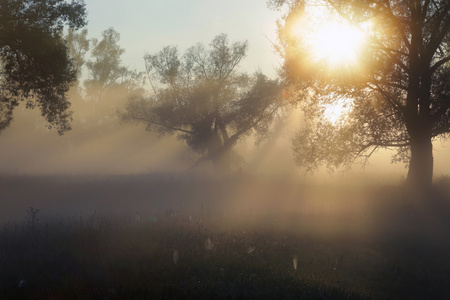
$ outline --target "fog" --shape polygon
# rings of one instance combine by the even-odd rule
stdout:
[[[237,212],[244,202],[248,213],[252,211],[262,215],[273,210],[274,205],[285,211],[304,206],[294,202],[299,196],[297,187],[311,185],[343,185],[395,183],[401,183],[404,167],[389,166],[392,172],[377,173],[381,170],[368,165],[363,171],[358,166],[347,172],[337,171],[331,174],[323,169],[309,175],[294,164],[291,146],[291,140],[302,117],[298,110],[291,113],[287,122],[275,122],[272,129],[273,134],[256,146],[253,135],[240,140],[235,148],[236,157],[235,174],[232,178],[224,178],[217,174],[209,160],[191,168],[199,156],[174,136],[159,137],[154,133],[146,131],[144,126],[121,123],[117,111],[123,108],[127,100],[126,95],[115,90],[99,103],[71,95],[73,116],[72,130],[59,137],[55,129],[48,129],[38,110],[32,110],[19,106],[15,112],[13,124],[0,134],[0,175],[3,181],[1,198],[3,203],[2,218],[14,217],[21,218],[29,206],[41,208],[43,214],[54,215],[89,215],[95,212],[108,214],[120,212],[129,216],[138,211],[164,211],[168,209],[191,209],[198,212],[201,205],[222,207],[226,205],[226,212]],[[256,182],[272,187],[262,193]],[[373,160],[382,162],[388,160],[380,155]],[[283,201],[274,199],[274,195],[281,192]],[[160,196],[154,197],[155,189]],[[220,191],[214,191],[213,185]]]
[[[177,172],[189,169],[197,157],[181,142],[172,136],[159,137],[154,133],[145,131],[144,126],[121,123],[116,114],[112,113],[103,115],[111,118],[112,127],[93,126],[83,128],[83,123],[78,119],[84,112],[75,107],[73,129],[62,136],[58,135],[56,131],[47,129],[45,123],[38,110],[31,110],[20,107],[16,110],[12,125],[0,134],[0,173],[6,174],[141,174],[156,172]],[[243,171],[260,176],[292,178],[309,181],[338,181],[364,177],[368,180],[387,181],[399,181],[406,176],[407,168],[401,163],[391,164],[390,156],[394,152],[380,151],[373,156],[366,167],[356,164],[346,173],[341,170],[331,173],[324,168],[320,169],[313,174],[306,174],[303,169],[294,164],[291,142],[299,118],[292,117],[292,121],[282,128],[270,139],[256,146],[254,138],[249,137],[239,142],[235,151],[241,158],[239,162]],[[435,178],[448,174],[450,151],[446,143],[434,142]],[[200,168],[211,171],[210,163],[206,162]],[[88,112],[92,109],[87,103],[85,108]]]
[[[75,97],[72,92],[73,129],[62,136],[52,129],[48,129],[38,110],[30,110],[20,106],[15,112],[13,124],[0,135],[0,173],[4,181],[1,196],[4,206],[2,217],[21,217],[29,206],[41,208],[52,216],[59,213],[75,215],[79,214],[88,215],[94,212],[114,213],[121,212],[131,216],[135,211],[146,211],[188,208],[198,212],[201,205],[227,207],[222,213],[239,211],[245,203],[246,211],[264,215],[277,209],[279,213],[298,211],[308,214],[311,209],[338,209],[335,204],[323,204],[330,195],[324,196],[322,189],[348,188],[362,192],[367,187],[400,185],[403,181],[407,170],[402,164],[390,164],[390,152],[378,152],[363,169],[358,163],[351,170],[330,172],[323,167],[311,175],[294,164],[291,142],[303,114],[294,110],[283,123],[275,122],[272,129],[273,134],[256,146],[253,135],[240,140],[234,149],[237,155],[236,174],[230,178],[224,178],[216,173],[211,163],[207,161],[191,169],[198,156],[174,136],[159,137],[154,133],[146,131],[143,125],[123,124],[119,119],[117,111],[123,108],[127,100],[123,93],[115,91],[102,103]],[[447,173],[448,149],[437,145],[435,174],[438,178]],[[368,203],[363,202],[337,206],[352,209]],[[161,193],[159,197],[154,197],[155,189]],[[333,198],[348,198],[339,195]],[[267,184],[267,190],[260,189]],[[313,193],[306,197],[304,193]],[[360,195],[359,199],[367,198]]]
[[[145,131],[145,126],[121,123],[116,110],[122,110],[127,100],[126,95],[118,93],[100,103],[71,97],[73,115],[72,130],[61,136],[54,130],[48,128],[38,109],[32,110],[20,106],[15,110],[13,124],[0,134],[0,173],[15,175],[66,174],[89,174],[104,175],[147,174],[157,172],[182,172],[188,170],[198,157],[184,144],[173,136],[158,137],[155,133]],[[330,172],[323,167],[312,174],[294,164],[292,149],[292,139],[301,121],[301,113],[294,111],[288,117],[288,122],[274,124],[271,137],[256,145],[254,137],[250,136],[239,140],[234,152],[238,155],[238,169],[245,173],[266,178],[280,178],[311,182],[351,181],[363,178],[369,181],[384,182],[400,181],[405,177],[407,170],[403,164],[391,164],[390,155],[394,152],[380,151],[374,154],[365,167],[355,164],[350,170]],[[438,140],[435,144],[435,177],[448,174],[449,157],[450,149]],[[214,170],[209,162],[205,162],[195,169],[209,173]]]
[[[151,297],[156,289],[147,282],[153,282],[157,289],[173,281],[174,290],[186,284],[177,278],[196,278],[193,287],[209,280],[214,288],[229,285],[239,279],[242,291],[270,295],[280,295],[281,291],[302,287],[293,299],[305,291],[336,296],[335,286],[339,286],[340,299],[366,299],[366,294],[382,300],[389,297],[413,299],[415,295],[447,295],[448,255],[448,216],[450,192],[447,181],[442,175],[447,173],[448,149],[438,145],[435,155],[438,184],[433,192],[426,195],[427,201],[416,201],[421,198],[404,190],[401,185],[407,170],[401,165],[390,165],[390,152],[377,153],[364,169],[357,165],[347,172],[337,171],[331,174],[324,169],[308,175],[293,163],[291,140],[301,119],[301,113],[293,112],[283,124],[275,122],[272,136],[257,146],[253,135],[241,140],[235,147],[239,163],[233,176],[225,178],[216,174],[211,163],[205,162],[191,169],[198,156],[173,136],[158,137],[141,126],[121,123],[116,112],[126,101],[119,92],[116,98],[108,98],[115,105],[73,99],[73,129],[62,136],[47,128],[37,110],[17,109],[13,125],[0,134],[0,222],[3,226],[0,237],[8,263],[2,274],[7,286],[21,293],[36,293],[50,286],[42,295],[59,288],[59,282],[68,278],[70,283],[84,281],[95,286],[89,291],[78,287],[62,292],[68,295],[78,294],[125,295],[137,284],[146,287],[141,291],[143,300]],[[272,282],[286,277],[288,281],[269,285],[264,281],[265,275]],[[130,278],[139,278],[130,287],[120,288]],[[162,279],[150,279],[155,274],[170,274]],[[213,276],[230,276],[231,282]],[[203,286],[196,295],[203,295]]]

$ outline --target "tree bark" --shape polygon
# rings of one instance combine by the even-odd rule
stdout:
[[[231,148],[225,146],[226,145],[220,137],[216,129],[211,135],[208,142],[208,156],[212,163],[216,172],[222,176],[228,176],[231,172]]]
[[[211,159],[215,169],[221,176],[225,176],[225,177],[231,174],[232,173],[231,158],[231,153],[230,149],[220,149]]]
[[[433,173],[433,150],[431,138],[431,130],[417,129],[418,132],[410,133],[411,143],[411,155],[408,173],[406,182],[408,186],[415,189],[426,190],[431,188]]]

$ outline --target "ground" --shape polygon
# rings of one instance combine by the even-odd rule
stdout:
[[[56,176],[38,177],[28,176],[2,177],[0,181],[3,209],[0,216],[4,225],[0,232],[0,299],[7,299],[445,299],[450,297],[449,275],[450,257],[449,195],[446,181],[436,186],[426,199],[418,199],[398,186],[358,186],[348,187],[311,185],[273,180],[242,179],[233,181],[220,181],[203,178],[183,178],[160,174],[149,176],[67,177]]]

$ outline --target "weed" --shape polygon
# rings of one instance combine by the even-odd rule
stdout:
[[[30,228],[35,229],[37,226],[39,219],[38,217],[39,209],[36,209],[30,206],[27,211],[26,219],[27,223]]]

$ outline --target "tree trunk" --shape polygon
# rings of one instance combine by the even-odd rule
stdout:
[[[411,156],[407,178],[406,182],[408,186],[415,189],[426,190],[430,188],[432,184],[433,170],[433,151],[431,139],[431,131],[421,128],[412,134],[410,132],[411,142]]]
[[[230,149],[222,149],[213,155],[211,159],[215,169],[219,174],[226,177],[226,176],[230,175],[232,171],[231,162],[231,153]]]

